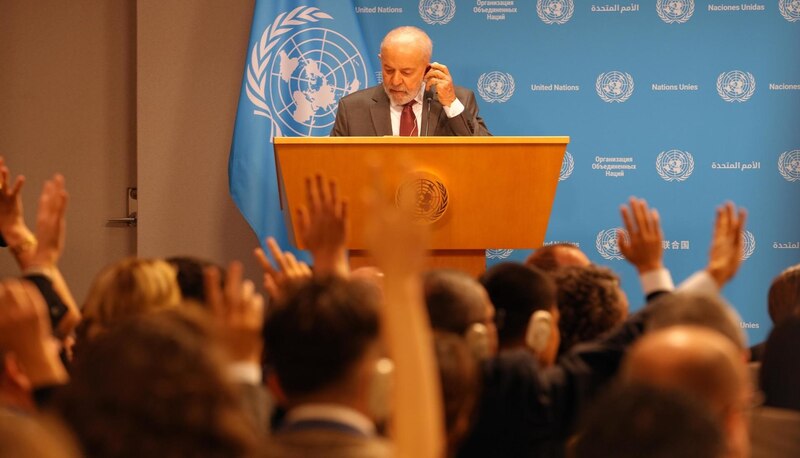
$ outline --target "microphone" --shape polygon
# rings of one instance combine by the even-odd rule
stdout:
[[[426,112],[426,117],[425,136],[428,136],[429,127],[430,123],[430,116],[431,104],[433,97],[433,93],[432,91],[427,95],[426,100],[427,108]]]

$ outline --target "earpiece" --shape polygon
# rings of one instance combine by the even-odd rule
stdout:
[[[465,333],[464,337],[472,355],[479,361],[489,358],[491,356],[490,347],[490,338],[487,326],[482,323],[473,323]]]
[[[529,320],[526,332],[525,341],[529,348],[533,350],[536,354],[543,352],[546,348],[550,339],[552,327],[553,318],[550,312],[544,310],[540,310],[533,313]]]

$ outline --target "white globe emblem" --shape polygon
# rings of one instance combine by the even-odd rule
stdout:
[[[800,20],[800,0],[779,0],[779,10],[781,14],[787,21],[791,22],[795,22]]]
[[[724,72],[719,75],[717,81],[717,89],[718,93],[722,99],[728,102],[744,102],[750,99],[756,88],[756,84],[754,76],[750,73],[737,70]]]
[[[270,70],[270,98],[273,110],[283,127],[295,134],[303,136],[326,135],[334,123],[337,104],[341,97],[356,91],[365,86],[367,79],[366,68],[359,52],[350,40],[333,30],[322,28],[309,28],[297,32],[286,39],[276,51]]]
[[[480,76],[477,84],[477,88],[480,96],[486,101],[490,103],[502,103],[508,101],[515,91],[515,82],[512,74],[495,71],[484,73]]]
[[[564,24],[570,20],[574,12],[574,5],[573,0],[537,0],[537,13],[540,19],[546,24],[557,24],[559,25]]]
[[[572,155],[567,151],[564,156],[559,176],[559,181],[564,181],[570,177],[574,170],[574,159]]]
[[[778,165],[779,171],[783,178],[790,182],[800,181],[800,150],[795,150],[791,151],[788,151],[781,154],[778,160]]]
[[[485,253],[487,259],[506,259],[512,254],[514,250],[510,249],[487,249]]]
[[[622,231],[625,239],[628,239],[627,233],[619,227],[607,229],[599,232],[596,238],[596,248],[599,254],[604,258],[608,260],[622,260],[623,256],[619,247],[617,235],[617,231]]]
[[[456,10],[455,0],[420,0],[418,9],[420,16],[426,24],[435,25],[443,25],[448,23],[454,17]]]
[[[746,230],[742,231],[743,247],[743,251],[741,259],[746,261],[754,253],[756,246],[756,241],[753,234],[750,231]]]
[[[658,0],[656,4],[656,11],[661,20],[668,24],[677,23],[685,23],[693,16],[695,6],[693,0]]]
[[[634,82],[633,78],[630,74],[617,71],[610,71],[612,72],[601,73],[596,80],[596,90],[599,97],[604,101],[610,103],[616,102],[621,103],[629,99],[634,90]]]
[[[693,157],[690,153],[674,149],[668,151],[664,151],[659,154],[656,159],[656,168],[660,177],[666,181],[685,181],[692,173],[694,169],[694,161]]]

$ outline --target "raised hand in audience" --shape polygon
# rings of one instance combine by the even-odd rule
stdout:
[[[20,266],[25,268],[36,249],[36,239],[25,223],[23,209],[21,193],[25,180],[25,176],[19,175],[15,177],[13,184],[9,182],[10,171],[2,157],[0,157],[0,232]]]
[[[312,272],[308,265],[304,262],[298,261],[292,253],[287,251],[283,252],[273,237],[269,237],[266,241],[270,253],[275,261],[277,268],[273,266],[264,252],[260,247],[254,250],[254,254],[264,270],[264,281],[263,285],[272,300],[276,301],[281,300],[284,296],[286,289],[312,276]]]
[[[256,292],[252,281],[243,279],[243,265],[237,261],[229,263],[223,287],[220,281],[220,272],[215,266],[204,269],[204,279],[205,295],[209,308],[223,332],[223,338],[232,360],[236,362],[246,362],[259,364],[261,360],[262,342],[261,332],[263,327],[265,310],[263,297]]]
[[[663,234],[657,210],[648,208],[647,201],[631,196],[629,206],[621,205],[621,213],[627,236],[621,231],[617,232],[618,245],[623,256],[636,268],[640,275],[647,272],[663,268]]]
[[[386,197],[381,172],[376,168],[373,172],[373,185],[368,195],[369,219],[366,230],[372,255],[385,274],[384,285],[384,305],[381,309],[382,326],[381,331],[389,352],[395,363],[393,431],[392,436],[397,456],[434,457],[445,456],[444,424],[437,366],[432,346],[432,334],[423,298],[420,275],[426,250],[424,226],[417,225],[391,205]]]
[[[297,222],[299,235],[307,249],[311,252],[314,262],[314,275],[327,275],[332,274],[346,277],[349,273],[349,266],[345,244],[349,233],[348,208],[347,200],[339,198],[336,180],[327,180],[320,174],[316,174],[314,178],[306,178],[306,205],[300,207],[297,211]]]
[[[14,355],[24,370],[33,388],[65,384],[69,378],[58,354],[58,346],[53,336],[45,302],[36,287],[28,282],[16,279],[0,280],[0,348]]]
[[[716,209],[716,216],[709,257],[709,261],[706,270],[721,289],[736,273],[741,265],[743,253],[743,233],[747,215],[746,210],[736,207],[732,202],[728,202]]]

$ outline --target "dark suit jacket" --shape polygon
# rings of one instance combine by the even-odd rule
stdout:
[[[560,457],[564,455],[564,444],[572,431],[576,418],[601,389],[615,375],[628,346],[642,334],[650,310],[646,307],[597,342],[578,345],[562,357],[556,366],[546,369],[539,367],[536,359],[528,350],[510,350],[485,363],[483,367],[484,384],[477,420],[472,431],[460,448],[458,458],[517,457]]]
[[[383,88],[379,85],[345,96],[339,101],[335,123],[330,136],[391,136],[390,101]],[[428,93],[424,96],[420,134],[432,136],[482,136],[491,135],[479,115],[474,93],[468,89],[456,85],[455,89],[456,95],[466,109],[458,116],[449,119],[438,100],[433,96],[430,105],[430,112],[428,112]],[[427,126],[430,118],[430,127]]]

